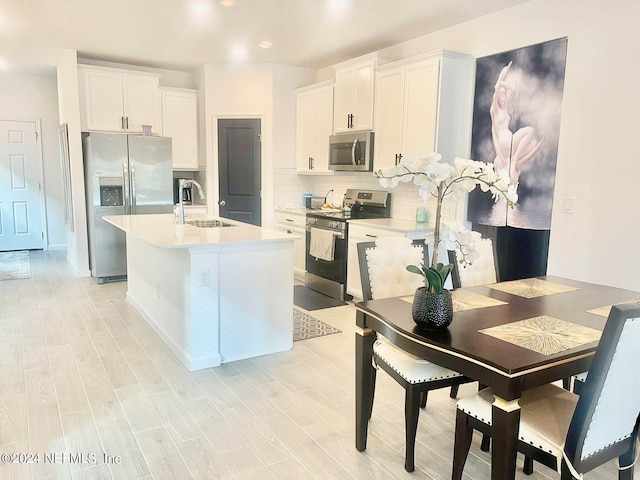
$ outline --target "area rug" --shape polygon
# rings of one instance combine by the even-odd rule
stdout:
[[[293,309],[294,319],[293,342],[337,333],[341,333],[341,330],[335,328],[295,308]]]
[[[13,251],[11,252],[4,252],[0,253],[0,280],[6,280],[25,279],[31,277],[30,260],[28,251]]]
[[[302,285],[296,285],[294,288],[294,304],[299,307],[309,311],[345,305],[345,302],[339,300],[328,296],[310,289]]]

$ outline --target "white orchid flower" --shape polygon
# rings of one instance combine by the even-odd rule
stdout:
[[[436,246],[442,242],[447,249],[458,251],[463,264],[470,264],[479,257],[474,244],[481,238],[479,233],[466,230],[461,223],[448,224],[441,222],[441,206],[445,197],[452,194],[461,202],[467,194],[479,186],[482,191],[491,193],[495,202],[504,197],[510,207],[517,206],[517,184],[509,185],[509,172],[504,169],[496,171],[493,164],[458,157],[454,159],[453,165],[441,162],[442,156],[436,152],[420,159],[405,159],[396,166],[376,171],[375,173],[382,187],[396,187],[400,182],[404,183],[412,181],[418,188],[419,197],[425,202],[435,196],[438,203],[435,223],[438,227],[434,240]],[[437,264],[437,248],[434,249],[431,267],[435,268]]]

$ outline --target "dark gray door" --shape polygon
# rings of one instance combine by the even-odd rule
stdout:
[[[261,150],[260,145],[261,123],[260,119],[220,119],[218,123],[218,145],[219,177],[219,216],[256,225],[261,225]]]

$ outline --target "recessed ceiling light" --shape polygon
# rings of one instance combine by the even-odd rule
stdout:
[[[6,68],[8,64],[4,59],[0,58],[0,69],[4,69]]]
[[[261,41],[258,45],[260,48],[267,49],[271,48],[273,46],[272,42],[265,40],[263,41]]]
[[[329,0],[329,5],[333,8],[340,8],[344,7],[346,3],[345,0]]]
[[[193,10],[199,13],[204,13],[210,10],[210,4],[204,1],[200,1],[193,4]]]
[[[232,51],[232,53],[233,57],[237,60],[241,60],[247,57],[247,50],[243,47],[235,47]]]
[[[235,1],[236,0],[219,0],[219,2],[222,6],[227,7],[231,7],[234,5]]]

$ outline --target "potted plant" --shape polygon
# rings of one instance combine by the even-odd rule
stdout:
[[[449,224],[441,222],[442,204],[445,198],[453,194],[459,201],[478,186],[484,191],[491,192],[495,202],[504,199],[510,208],[517,205],[517,184],[509,184],[509,173],[505,170],[495,171],[493,164],[460,158],[456,158],[453,165],[441,162],[442,156],[435,152],[422,159],[407,159],[392,167],[378,170],[374,173],[383,187],[395,187],[401,182],[405,183],[412,181],[417,186],[420,197],[426,202],[433,196],[437,200],[434,224],[432,260],[430,266],[407,265],[407,271],[424,276],[425,286],[418,289],[414,298],[413,309],[414,321],[420,325],[435,328],[446,328],[452,320],[453,310],[450,292],[444,288],[445,281],[453,268],[452,264],[438,263],[438,247],[442,241],[448,250],[456,250],[460,263],[464,266],[473,262],[478,257],[475,247],[475,241],[480,237],[479,233],[466,230],[464,226],[458,223]]]

